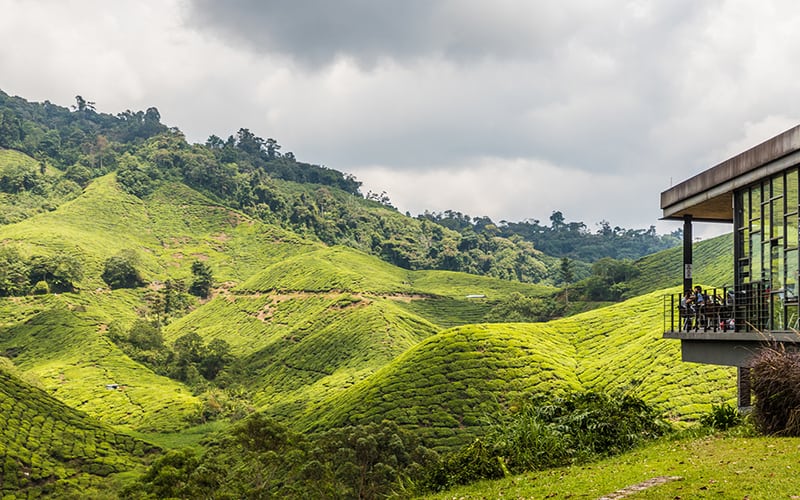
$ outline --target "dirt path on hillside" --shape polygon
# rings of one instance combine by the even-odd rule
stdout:
[[[615,500],[627,497],[633,494],[647,489],[656,486],[669,482],[679,480],[683,480],[683,478],[679,476],[659,476],[637,484],[629,486],[599,498],[598,500]]]

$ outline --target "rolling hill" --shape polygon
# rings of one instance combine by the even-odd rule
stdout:
[[[402,426],[418,429],[437,447],[444,449],[463,444],[479,434],[483,417],[512,405],[527,392],[556,392],[572,389],[616,391],[628,389],[676,418],[696,418],[713,403],[729,400],[734,396],[735,371],[731,369],[681,363],[679,344],[661,340],[663,292],[655,292],[613,306],[542,324],[485,324],[457,327],[438,334],[420,343],[368,379],[314,407],[303,416],[302,425],[311,430],[378,421],[388,417]]]
[[[487,316],[499,302],[515,294],[555,301],[556,287],[442,270],[414,270],[395,266],[366,251],[320,242],[309,229],[305,236],[253,217],[171,178],[140,197],[124,191],[113,171],[60,198],[52,194],[32,201],[25,196],[3,196],[1,204],[23,203],[19,217],[0,225],[0,242],[23,257],[73,255],[84,267],[73,292],[0,298],[0,353],[29,384],[0,377],[0,385],[21,400],[47,397],[53,407],[67,406],[118,437],[127,432],[179,434],[205,418],[208,389],[241,393],[250,406],[300,431],[313,432],[389,419],[427,439],[437,450],[449,450],[480,435],[487,417],[502,408],[511,408],[529,393],[588,389],[633,391],[677,419],[696,418],[713,403],[733,398],[733,370],[680,363],[680,346],[660,338],[663,325],[662,295],[675,291],[675,269],[680,269],[679,250],[669,250],[636,262],[642,273],[631,285],[637,296],[618,304],[545,323],[485,323]],[[224,341],[231,357],[218,381],[194,385],[160,375],[153,367],[130,357],[111,333],[124,332],[141,318],[159,321],[166,347],[192,333],[204,342]],[[162,319],[153,314],[149,302],[167,280],[188,281],[193,261],[210,265],[216,286],[208,299],[191,299],[187,310]],[[148,286],[110,291],[101,278],[105,260],[126,250],[135,252],[137,265]],[[729,241],[723,237],[696,245],[697,277],[713,284],[725,279]],[[137,468],[136,449],[149,449],[143,444],[124,445],[108,473]],[[5,153],[0,161],[26,161],[29,168],[36,161],[19,153]],[[46,175],[59,180],[63,173],[46,165]],[[84,473],[66,471],[52,477],[67,478]],[[394,213],[391,224],[401,224],[403,215]],[[116,444],[134,438],[113,437]],[[65,467],[54,461],[48,468]]]
[[[154,446],[100,424],[83,413],[75,410],[37,388],[20,380],[5,365],[0,368],[0,456],[2,463],[0,470],[0,491],[6,496],[37,497],[41,495],[70,496],[108,488],[110,475],[142,468],[145,457],[158,451]]]

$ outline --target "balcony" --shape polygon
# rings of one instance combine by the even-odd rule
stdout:
[[[702,290],[705,299],[701,305],[678,294],[664,296],[664,338],[681,340],[682,360],[691,362],[746,367],[752,355],[764,346],[781,343],[788,348],[800,347],[800,335],[798,331],[798,299],[790,289],[771,290],[760,284],[749,284],[736,288],[721,287]]]

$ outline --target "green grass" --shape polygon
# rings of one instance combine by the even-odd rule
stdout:
[[[223,432],[230,427],[230,423],[223,421],[214,421],[186,428],[173,432],[129,432],[130,435],[147,442],[152,443],[164,449],[170,449],[193,448],[199,451],[203,450],[202,449],[201,441],[217,433]]]
[[[483,324],[494,304],[516,292],[532,297],[551,298],[554,288],[444,271],[410,271],[396,267],[366,253],[341,246],[325,247],[282,229],[253,220],[179,184],[167,184],[143,200],[121,192],[112,174],[93,181],[78,197],[14,224],[0,226],[0,241],[16,244],[24,255],[66,252],[81,256],[85,270],[79,293],[0,299],[0,352],[13,358],[14,372],[68,405],[119,429],[130,429],[166,447],[197,446],[204,435],[225,428],[225,422],[189,428],[202,403],[184,385],[158,375],[127,357],[106,335],[109,326],[126,329],[143,310],[145,289],[108,291],[100,278],[104,260],[124,249],[134,249],[141,258],[141,270],[146,280],[189,279],[192,260],[209,262],[220,288],[212,299],[196,302],[195,309],[164,327],[167,343],[194,331],[206,341],[224,339],[237,359],[227,373],[259,409],[300,430],[321,430],[343,425],[392,419],[405,428],[416,430],[438,449],[451,449],[481,434],[486,416],[515,403],[527,393],[582,389],[631,390],[676,418],[696,418],[714,403],[733,400],[735,375],[733,369],[681,363],[679,343],[661,339],[664,290],[548,323],[526,324]],[[676,285],[680,275],[680,253],[673,249],[637,262],[643,273],[632,285],[636,294]],[[730,236],[697,244],[694,272],[703,283],[722,284],[730,265]],[[106,390],[108,383],[122,384],[123,390]]]
[[[737,437],[717,435],[700,438],[666,439],[621,455],[590,464],[527,473],[496,481],[484,481],[426,497],[433,499],[536,498],[579,498],[594,499],[659,476],[673,476],[681,479],[647,489],[625,498],[638,499],[696,498],[742,498],[769,500],[779,498],[795,498],[800,492],[797,480],[798,456],[800,449],[800,438]]]
[[[681,362],[679,341],[663,340],[663,299],[665,294],[680,291],[676,288],[651,293],[615,305],[550,322],[548,326],[554,330],[554,334],[570,337],[576,348],[577,374],[582,384],[588,388],[610,391],[631,388],[646,401],[680,418],[696,418],[709,409],[711,404],[734,399],[735,368]]]
[[[407,276],[408,272],[362,252],[344,247],[328,247],[319,249],[313,252],[288,258],[273,264],[243,283],[237,290],[252,292],[273,290],[290,291],[322,292],[335,290],[340,291],[383,293],[408,293],[412,289]]]
[[[434,336],[414,347],[364,382],[306,412],[301,422],[310,429],[317,429],[372,422],[389,419],[406,428],[418,429],[436,448],[449,448],[467,442],[481,431],[483,417],[511,404],[529,390],[547,392],[579,388],[580,384],[575,374],[574,348],[565,338],[550,334],[544,326],[520,324],[498,325],[473,325],[455,328]]]

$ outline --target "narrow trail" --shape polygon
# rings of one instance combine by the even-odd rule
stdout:
[[[672,481],[683,480],[683,478],[679,476],[659,476],[637,484],[629,486],[599,498],[598,500],[615,500],[623,498],[652,487],[667,483]]]

